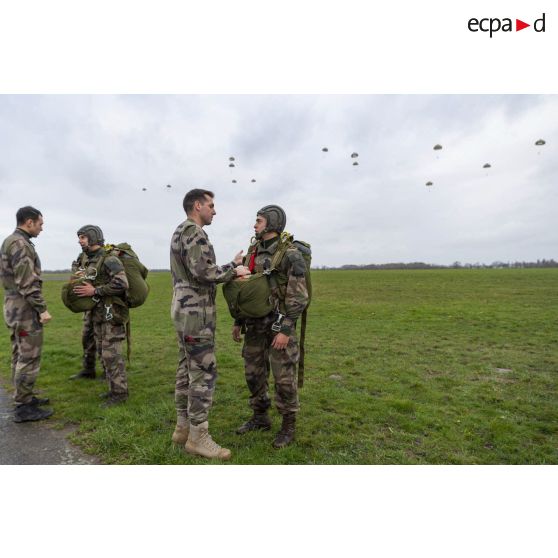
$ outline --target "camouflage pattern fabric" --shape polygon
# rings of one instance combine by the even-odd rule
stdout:
[[[109,390],[113,395],[128,395],[128,388],[125,364],[124,358],[122,354],[122,344],[126,337],[126,332],[125,325],[118,324],[114,324],[109,321],[95,321],[94,326],[95,338],[100,346],[101,356],[101,360],[106,373]]]
[[[84,312],[83,321],[82,337],[83,359],[83,370],[94,372],[95,371],[96,365],[96,356],[102,363],[101,354],[101,348],[97,346],[95,339],[93,319],[92,316],[92,312]]]
[[[250,393],[250,406],[254,411],[263,412],[271,406],[268,390],[269,371],[273,373],[275,388],[275,403],[280,414],[294,413],[299,410],[296,375],[296,367],[299,357],[299,349],[296,334],[296,322],[309,301],[305,275],[306,266],[302,256],[296,247],[287,249],[281,261],[277,264],[278,274],[282,278],[272,292],[276,308],[285,315],[280,332],[290,337],[286,349],[279,351],[270,346],[276,334],[270,329],[276,318],[275,311],[263,318],[254,318],[235,322],[236,325],[244,325],[246,329],[242,353],[245,364],[245,377]],[[270,264],[279,245],[279,236],[265,241],[260,241],[255,248],[256,252],[254,272],[260,272]],[[245,265],[249,265],[250,249],[245,259]]]
[[[242,352],[245,364],[245,376],[250,395],[249,404],[255,413],[264,413],[271,406],[268,387],[270,368],[273,374],[275,389],[275,404],[280,414],[294,413],[299,410],[296,375],[296,367],[299,357],[299,349],[295,332],[289,336],[288,344],[285,350],[276,350],[270,346],[276,333],[271,330],[271,326],[276,319],[271,315],[264,318],[246,320],[246,330]]]
[[[281,332],[289,336],[293,333],[296,322],[308,304],[309,296],[305,276],[306,264],[303,257],[295,246],[291,246],[286,251],[282,259],[277,265],[278,285],[272,289],[272,295],[275,307],[286,316],[282,324]],[[274,255],[279,245],[279,237],[275,237],[267,241],[260,241],[254,246],[250,247],[244,259],[244,265],[249,265],[251,251],[256,250],[254,273],[261,273],[266,266],[270,266]],[[235,323],[240,325],[240,321]]]
[[[197,425],[208,420],[208,414],[212,404],[217,374],[215,355],[215,348],[213,339],[199,342],[185,338],[182,332],[177,332],[179,351],[179,361],[176,373],[175,394],[175,403],[177,415],[189,419],[192,424]]]
[[[10,331],[12,354],[11,368],[15,391],[14,397],[16,404],[29,403],[32,398],[34,384],[39,374],[43,339],[43,328],[38,316],[48,308],[42,294],[41,265],[30,236],[24,230],[16,229],[13,234],[5,239],[0,250],[0,277],[4,290],[4,302],[3,313],[6,324]]]
[[[98,349],[95,340],[92,312],[84,312],[82,334],[83,362],[83,370],[95,372],[96,356],[101,360],[101,349],[99,345]],[[86,253],[82,251],[71,265],[71,270],[73,274],[80,270],[82,270],[85,274],[88,263],[88,258]]]
[[[171,239],[170,261],[173,284],[173,296],[171,306],[171,318],[177,333],[179,350],[179,361],[176,372],[175,401],[177,416],[184,418],[188,417],[192,425],[198,425],[206,421],[211,407],[217,374],[214,343],[216,311],[215,306],[216,284],[229,281],[234,277],[234,266],[233,261],[223,266],[217,266],[214,250],[207,235],[200,226],[190,220],[186,220],[177,227]]]
[[[122,298],[128,286],[127,278],[122,264],[118,258],[107,253],[103,247],[93,252],[87,252],[87,259],[83,263],[88,276],[97,278],[91,280],[97,290],[100,301],[91,312],[91,318],[94,325],[94,336],[97,349],[100,353],[101,361],[105,371],[110,392],[116,395],[128,394],[128,390],[125,363],[122,353],[122,343],[126,337],[126,325],[129,315],[129,311]],[[103,260],[99,270],[99,261],[102,257]]]

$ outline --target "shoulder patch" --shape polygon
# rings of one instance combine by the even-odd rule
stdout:
[[[303,257],[297,249],[293,250],[288,250],[286,254],[289,261],[292,269],[293,275],[298,276],[303,276],[306,272],[306,263]]]

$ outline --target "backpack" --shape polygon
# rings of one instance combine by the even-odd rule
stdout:
[[[137,255],[128,243],[122,243],[117,245],[106,245],[107,254],[101,257],[95,265],[95,274],[87,276],[83,270],[79,270],[71,275],[69,282],[63,285],[61,295],[64,305],[76,313],[92,310],[98,302],[92,297],[79,297],[73,292],[73,288],[76,284],[95,281],[101,269],[106,256],[111,255],[118,257],[123,265],[129,285],[125,298],[126,305],[130,308],[141,306],[145,301],[149,293],[149,286],[145,280],[149,271],[139,260]]]
[[[108,245],[104,247],[110,252],[106,255],[113,255],[119,258],[124,267],[129,286],[127,291],[125,300],[129,308],[135,308],[144,304],[148,296],[150,289],[149,285],[145,280],[148,274],[148,270],[140,261],[137,255],[128,243],[122,243],[117,245]],[[99,270],[105,258],[101,258],[98,266]]]

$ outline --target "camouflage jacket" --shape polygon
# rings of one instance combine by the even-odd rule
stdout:
[[[192,295],[205,295],[211,303],[215,304],[216,284],[227,282],[233,279],[235,275],[234,270],[235,265],[232,261],[222,266],[217,266],[214,249],[202,227],[188,219],[177,227],[171,239],[170,256],[170,264],[174,291],[180,289],[190,291]]]
[[[103,247],[93,252],[87,252],[81,255],[72,265],[72,272],[83,267],[87,276],[91,277],[91,283],[96,287],[96,295],[100,297],[114,297],[125,298],[125,293],[129,286],[123,264],[118,257],[112,255]],[[99,260],[104,256],[104,260],[100,269],[98,269]]]
[[[272,289],[272,295],[280,312],[285,314],[281,329],[281,333],[292,336],[296,322],[308,304],[309,296],[305,278],[306,264],[302,256],[296,247],[292,246],[286,249],[285,254],[277,266],[277,273],[284,278],[284,282],[280,281],[277,287]],[[279,237],[265,241],[259,241],[255,247],[256,251],[254,273],[261,272],[270,265],[279,246]],[[250,249],[244,260],[244,265],[250,266]],[[238,326],[241,322],[235,322]]]
[[[39,313],[46,311],[47,306],[42,294],[41,264],[29,234],[17,227],[13,234],[5,239],[0,250],[0,279],[5,290],[6,294],[18,294],[35,310]]]
[[[74,273],[80,270],[81,269],[85,269],[85,268],[87,261],[87,253],[82,251],[78,256],[72,263],[71,268],[72,273]]]

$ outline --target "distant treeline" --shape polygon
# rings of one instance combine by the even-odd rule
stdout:
[[[450,265],[432,264],[421,262],[402,263],[402,262],[379,264],[374,264],[358,265],[350,264],[337,267],[324,266],[311,268],[314,270],[363,270],[386,269],[493,269],[516,268],[549,268],[558,267],[558,262],[552,259],[542,259],[535,262],[504,262],[496,261],[490,264],[474,263],[475,264],[463,263],[457,261]],[[63,270],[47,270],[43,273],[70,274],[71,270],[65,269]],[[169,269],[151,269],[150,272],[169,272]]]
[[[517,268],[549,268],[558,267],[558,262],[552,259],[542,259],[535,262],[515,261],[517,262],[506,262],[496,261],[490,264],[478,263],[462,263],[457,261],[450,265],[432,264],[421,262],[402,263],[402,262],[379,264],[356,265],[352,264],[335,267],[324,266],[312,268],[316,270],[363,270],[386,269],[494,269]]]

